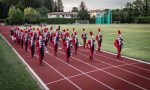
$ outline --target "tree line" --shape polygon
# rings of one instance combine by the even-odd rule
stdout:
[[[62,12],[64,9],[63,4],[61,0],[54,0],[56,1],[52,0],[0,0],[0,18],[3,19],[7,18],[8,16],[8,12],[11,6],[16,6],[14,7],[21,9],[19,10],[24,11],[24,9],[29,7],[40,10],[41,12],[43,9],[42,15],[44,11],[49,12]]]
[[[29,22],[30,19],[34,20],[43,17],[41,18],[45,18],[47,17],[47,13],[52,12],[63,12],[64,10],[63,2],[60,0],[0,0],[0,19],[6,19],[7,22],[11,23],[23,21],[24,22]],[[125,6],[124,8],[118,9],[113,9],[112,12],[112,21],[119,21],[122,23],[131,23],[146,22],[150,23],[150,0],[136,0],[131,3],[129,1]],[[78,12],[78,16],[77,18],[81,20],[89,20],[90,18],[90,14],[89,16],[88,10],[83,0],[79,6],[80,7],[74,7],[72,8],[72,12]],[[19,19],[18,17],[20,17],[20,21]],[[16,22],[15,20],[16,18]],[[18,16],[19,15],[21,16]]]
[[[147,18],[147,21],[150,20],[150,0],[136,0],[131,3],[129,1],[125,6],[125,8],[117,9],[112,10],[112,17],[113,21],[120,21],[122,23],[136,23],[140,21],[138,21],[141,17],[141,19],[145,19],[146,20]]]

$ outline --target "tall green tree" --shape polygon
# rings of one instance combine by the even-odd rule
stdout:
[[[61,0],[57,0],[57,11],[59,12],[63,12],[64,10],[63,2]]]
[[[53,12],[54,6],[54,1],[52,0],[42,0],[41,3],[42,1],[42,6],[46,7],[49,11],[49,12]]]
[[[39,19],[41,16],[39,12],[33,8],[29,7],[27,8],[25,8],[24,11],[24,17],[27,22],[29,22],[33,20],[34,22],[35,19]]]
[[[54,2],[54,7],[53,11],[56,12],[58,11],[57,2]]]
[[[88,13],[88,9],[86,7],[85,2],[84,4],[83,0],[79,6],[78,18],[81,20],[88,20],[90,18],[90,14]]]
[[[14,7],[16,6],[11,6],[8,13],[8,18],[7,19],[9,24],[21,24],[23,20],[23,15],[22,11],[18,8]]]
[[[72,10],[72,12],[78,12],[79,11],[77,7],[73,7]]]
[[[47,17],[47,15],[49,12],[49,10],[45,7],[41,6],[43,7],[35,9],[39,12],[42,17]]]
[[[125,17],[129,17],[125,19],[127,19],[127,23],[131,23],[133,21],[132,10],[132,4],[129,2],[128,1],[125,7],[127,8],[126,14],[127,16]]]

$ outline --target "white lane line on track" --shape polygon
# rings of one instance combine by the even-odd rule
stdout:
[[[150,79],[141,75],[135,73],[121,68],[117,66],[114,66],[115,67],[119,69],[127,72],[135,75],[141,77],[150,81]],[[95,59],[96,61],[104,63],[112,66],[113,68],[113,65],[110,64],[102,61],[100,61],[97,59]],[[87,57],[86,55],[80,53],[80,55]],[[131,65],[132,65],[132,64],[131,63]]]
[[[114,90],[114,89],[100,81],[96,79],[82,71],[78,69],[72,65],[68,64],[64,61],[60,59],[59,58],[49,54],[51,56],[52,56],[62,62],[75,69],[85,75],[94,80],[108,88],[112,90]]]
[[[66,79],[63,79],[65,78],[54,81],[46,83],[46,85],[47,85],[58,82]],[[67,77],[68,78],[72,78],[83,75],[85,74],[78,74],[76,75],[75,75]],[[100,70],[96,70],[98,69],[87,72],[84,72],[87,74],[92,73],[97,71],[101,71]],[[104,70],[112,68],[115,68],[113,67],[107,67],[106,68],[102,68],[100,69]],[[122,66],[131,65],[129,64],[126,64],[122,65],[116,65],[118,66]],[[130,63],[133,64],[137,64],[135,63]]]
[[[42,61],[52,69],[55,71],[65,79],[67,80],[76,87],[80,90],[82,90],[79,86],[74,83],[69,79],[66,77],[61,73],[52,66],[45,61],[44,60]],[[35,54],[36,57],[39,58],[38,55]]]
[[[93,54],[100,56],[101,56],[105,58],[106,58],[117,61],[118,62],[122,63],[126,63],[127,62],[120,61],[116,59],[114,59],[110,57],[104,55],[100,55],[96,53]],[[145,69],[145,68],[134,65],[130,65],[137,68],[142,69],[146,71],[149,71],[150,73],[150,70],[149,69]],[[142,61],[136,61],[141,63],[138,64],[142,63],[144,62]],[[90,52],[87,50],[81,50],[83,51]],[[133,58],[129,58],[125,57],[126,58],[131,60]],[[147,63],[143,63],[145,64],[150,65]],[[113,54],[111,55],[115,55],[117,54]],[[125,56],[121,56],[123,57]],[[107,53],[107,52],[106,51],[106,53]]]
[[[48,66],[54,70],[59,74],[62,76],[72,84],[78,88],[80,90],[82,90],[80,87],[75,84],[70,80],[66,78],[66,77],[53,67],[47,63],[48,62],[43,61],[44,63],[48,65]],[[46,90],[50,90],[49,89],[44,83],[43,81],[43,84],[47,87]],[[34,55],[38,58],[39,58],[36,54]],[[12,46],[11,47],[16,51]],[[28,51],[30,52],[29,48]],[[22,58],[19,54],[18,55]],[[7,34],[6,33],[6,35],[7,35]],[[9,44],[10,44],[10,43],[9,42]]]
[[[49,89],[44,83],[41,79],[34,71],[26,62],[19,54],[12,46],[2,34],[1,35],[9,45],[18,56],[26,66],[30,71],[34,77],[35,77],[45,90],[49,90]]]
[[[94,66],[82,61],[81,60],[74,57],[71,58],[77,59],[76,60],[86,64],[92,67],[102,71],[108,74],[117,78],[130,84],[135,86],[144,90],[146,90],[146,89],[133,83],[126,80],[117,76],[103,70],[99,69],[99,68]],[[60,53],[65,54],[63,52],[59,51]],[[50,46],[49,48],[51,48]],[[112,66],[112,65],[111,64],[111,66]]]

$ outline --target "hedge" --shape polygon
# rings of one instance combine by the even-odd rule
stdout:
[[[38,24],[41,22],[46,22],[48,24],[71,24],[75,23],[76,20],[78,20],[78,18],[42,18],[38,19],[26,20],[25,19],[25,23]],[[89,23],[92,24],[96,23],[95,22],[95,18],[91,18],[90,20],[89,18]]]
[[[43,22],[49,24],[71,24],[75,23],[76,20],[80,20],[77,18],[41,18],[37,19],[26,19],[21,22],[24,22],[19,24],[24,24],[22,23],[26,24],[24,23],[33,24],[39,24]],[[89,21],[90,24],[95,24],[95,18],[90,18]],[[8,19],[5,19],[5,21],[7,24],[11,24],[8,22]]]
[[[150,16],[146,17],[140,17],[136,18],[136,23],[150,23]]]

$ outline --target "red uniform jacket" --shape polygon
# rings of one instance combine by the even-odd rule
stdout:
[[[94,50],[95,43],[94,39],[90,39],[92,40],[88,40],[87,47],[90,48],[90,53],[93,54]]]

